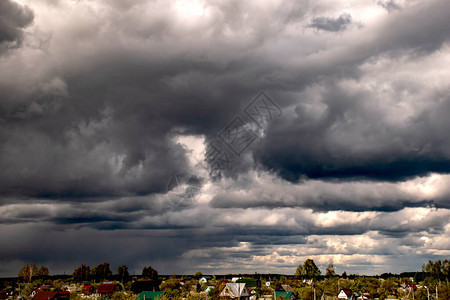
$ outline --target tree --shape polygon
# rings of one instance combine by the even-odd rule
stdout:
[[[108,262],[104,262],[106,263],[100,264],[92,269],[91,273],[95,280],[100,281],[111,278],[112,274],[112,271],[110,270],[110,266]]]
[[[326,273],[325,276],[328,277],[334,277],[336,275],[334,265],[330,263],[327,267],[326,269]]]
[[[321,273],[319,269],[316,265],[312,259],[307,259],[304,263],[303,267],[304,271],[304,276],[309,279],[316,279]]]
[[[49,270],[48,268],[44,266],[40,266],[37,270],[35,274],[35,276],[40,277],[45,276],[49,276],[50,274]]]
[[[199,279],[203,276],[202,272],[199,271],[195,273],[194,278]]]
[[[127,280],[129,276],[128,267],[126,265],[122,265],[118,267],[118,274],[120,279],[122,283]]]
[[[33,264],[29,264],[31,265],[26,265],[22,267],[18,274],[18,277],[20,277],[25,281],[31,282],[33,275],[34,277],[37,269],[35,265]]]
[[[295,277],[298,279],[302,279],[304,275],[304,270],[302,264],[299,264],[297,268],[295,273]]]
[[[89,280],[90,272],[90,267],[84,264],[83,264],[74,270],[74,271],[72,275],[75,281],[80,282]]]
[[[151,279],[155,281],[159,280],[158,279],[158,271],[150,266],[146,266],[143,268],[142,275],[145,278]]]
[[[447,280],[447,283],[450,278],[450,261],[446,259],[442,263],[442,272],[444,276]]]

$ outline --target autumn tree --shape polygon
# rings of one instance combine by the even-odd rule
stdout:
[[[29,264],[31,265],[26,265],[22,267],[18,274],[18,277],[20,277],[25,281],[31,282],[33,276],[36,276],[37,266],[36,268],[35,264]]]
[[[74,271],[72,275],[75,281],[80,282],[89,280],[90,272],[90,267],[87,265],[83,264],[74,270]]]

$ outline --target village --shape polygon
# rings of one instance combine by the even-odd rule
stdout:
[[[119,266],[117,274],[113,274],[108,263],[104,263],[92,268],[84,264],[75,269],[72,275],[50,275],[48,268],[42,266],[38,268],[34,265],[27,265],[22,268],[16,278],[5,278],[0,280],[1,284],[0,299],[21,300],[93,300],[106,299],[121,300],[130,299],[134,300],[175,299],[198,300],[233,299],[246,300],[293,299],[310,300],[334,300],[345,299],[350,300],[431,299],[450,299],[449,276],[449,260],[430,262],[424,265],[421,271],[396,274],[385,273],[379,276],[361,276],[354,274],[336,274],[332,263],[327,267],[326,274],[322,275],[312,259],[308,259],[304,263],[299,265],[294,275],[269,274],[207,275],[198,272],[193,275],[174,275],[166,276],[158,275],[158,271],[150,266],[143,267],[142,274],[130,276],[125,265]]]

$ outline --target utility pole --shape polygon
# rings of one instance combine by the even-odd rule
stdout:
[[[436,300],[438,299],[438,285],[436,285]]]

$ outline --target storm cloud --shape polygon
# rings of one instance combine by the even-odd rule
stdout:
[[[312,256],[322,269],[332,261],[340,272],[372,273],[414,271],[429,259],[439,259],[449,255],[450,141],[447,130],[450,126],[449,69],[450,12],[447,1],[415,2],[372,1],[332,2],[289,1],[259,2],[182,0],[178,1],[20,1],[7,0],[0,3],[0,226],[0,276],[15,275],[24,263],[47,264],[53,273],[71,272],[81,263],[98,264],[108,260],[114,267],[126,263],[136,275],[149,263],[165,274],[201,271],[205,273],[254,272],[276,272],[292,274],[299,263]],[[173,187],[174,178],[191,178],[185,184],[194,184],[180,194]]]

